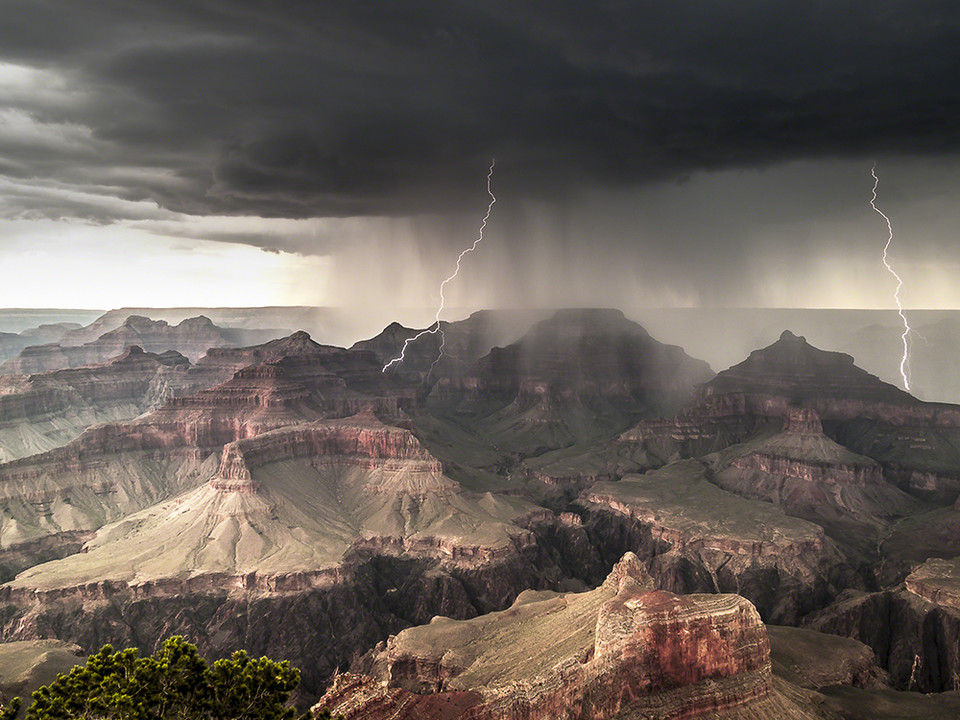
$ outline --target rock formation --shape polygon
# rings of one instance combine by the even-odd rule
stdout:
[[[687,717],[766,700],[772,693],[768,640],[755,610],[747,601],[734,595],[678,596],[654,589],[638,558],[629,554],[620,561],[600,588],[582,594],[522,593],[510,609],[463,622],[437,617],[428,625],[406,630],[380,646],[372,659],[371,677],[340,675],[318,705],[353,720],[432,717],[484,719],[588,718],[592,720],[619,717]]]
[[[299,575],[303,584],[331,582],[349,549],[368,548],[383,554],[423,554],[453,562],[483,562],[514,553],[517,546],[534,543],[532,533],[512,523],[541,511],[521,500],[464,494],[408,430],[385,426],[370,414],[347,419],[291,426],[225,445],[217,471],[199,488],[103,527],[78,555],[23,571],[8,587],[41,590],[81,587],[102,582],[139,586],[211,576],[215,585],[250,587],[270,586],[271,577]]]
[[[823,605],[829,597],[830,574],[840,558],[834,546],[819,526],[789,516],[767,503],[741,498],[708,482],[708,468],[696,460],[686,460],[640,476],[629,476],[617,482],[599,482],[583,492],[578,501],[585,511],[584,524],[588,532],[604,550],[604,557],[630,549],[640,554],[649,564],[658,586],[678,592],[736,592],[749,598],[767,619],[777,622],[795,622],[806,613]]]
[[[644,421],[622,435],[620,441],[644,456],[665,462],[676,457],[701,456],[750,439],[759,433],[779,430],[794,407],[815,413],[828,437],[853,452],[879,462],[885,478],[907,492],[926,499],[952,501],[960,492],[960,450],[960,407],[922,402],[855,366],[850,356],[815,348],[786,330],[775,344],[753,352],[747,360],[721,373],[700,388],[696,402],[672,418]]]
[[[138,472],[92,487],[92,496],[65,476],[46,504],[46,515],[33,520],[35,532],[72,523],[98,530],[79,554],[30,568],[0,590],[0,600],[8,613],[2,631],[7,638],[28,639],[51,633],[90,646],[100,642],[154,644],[170,633],[186,633],[212,655],[245,647],[253,653],[265,653],[282,638],[270,630],[281,625],[300,636],[293,646],[287,637],[282,653],[305,670],[304,692],[316,693],[333,669],[382,638],[384,633],[441,612],[467,617],[508,603],[522,588],[547,582],[526,555],[537,555],[536,536],[526,526],[552,514],[517,498],[465,492],[442,473],[442,468],[407,429],[386,426],[367,413],[354,418],[287,426],[226,444],[217,462],[191,463],[189,450],[163,449],[164,464],[178,470],[163,488],[169,498],[178,485],[183,492],[165,503],[157,488],[132,487]],[[302,623],[290,624],[291,612],[302,613]],[[92,469],[79,474],[79,482],[96,476]],[[252,638],[246,624],[257,627],[258,638]],[[149,506],[135,513],[137,501]],[[180,615],[174,607],[193,608]],[[382,585],[393,575],[395,585]]]
[[[0,376],[0,462],[50,450],[73,440],[86,428],[98,423],[128,420],[162,404],[172,397],[192,392],[222,379],[206,373],[190,372],[190,361],[173,351],[158,355],[144,352],[138,346],[132,346],[119,356],[99,365],[27,375]]]
[[[870,528],[882,527],[890,520],[918,512],[921,504],[885,480],[879,462],[849,451],[823,434],[820,419],[813,409],[792,407],[787,409],[782,432],[766,437],[762,436],[724,450],[711,457],[715,484],[746,497],[753,497],[777,504],[793,515],[810,519],[837,530],[836,534],[848,533],[855,524],[868,526],[859,529],[858,534],[870,541],[872,534]]]
[[[800,687],[818,689],[831,686],[844,685],[867,689],[885,689],[889,687],[887,674],[878,666],[872,649],[859,641],[802,628],[771,625],[767,624],[767,631],[771,649],[771,660],[774,674]]]
[[[490,352],[492,348],[505,346],[518,340],[534,321],[541,319],[542,313],[517,311],[498,311],[482,310],[474,313],[464,320],[450,322],[441,321],[442,338],[439,333],[427,333],[406,348],[404,363],[393,366],[393,372],[423,381],[435,381],[442,377],[459,379],[478,360]],[[406,341],[422,331],[411,329],[394,322],[373,338],[355,343],[350,350],[366,350],[374,352],[380,362],[384,364],[399,356]],[[440,351],[441,342],[443,346],[442,357]]]
[[[562,311],[515,342],[487,351],[489,318],[482,314],[448,327],[450,348],[477,361],[441,363],[427,379],[429,352],[414,353],[407,371],[382,373],[383,355],[409,335],[399,325],[349,350],[317,344],[303,331],[253,347],[213,347],[193,365],[183,356],[131,350],[109,364],[0,379],[0,444],[44,451],[0,464],[0,639],[56,637],[94,651],[104,642],[150,650],[165,636],[182,632],[212,658],[240,649],[287,658],[304,670],[303,698],[320,696],[336,670],[351,666],[358,674],[339,678],[331,691],[344,711],[442,717],[554,717],[564,707],[575,717],[691,716],[710,712],[726,718],[807,717],[825,699],[771,678],[756,617],[844,634],[867,643],[899,688],[948,689],[959,623],[942,570],[927,558],[960,554],[950,482],[960,482],[960,409],[918,401],[856,368],[849,357],[820,351],[790,334],[717,377],[678,348],[660,344],[616,311]],[[796,656],[799,676],[869,684],[873,671],[862,644],[836,640],[851,665],[815,672]],[[458,618],[406,631],[371,655],[363,655],[380,641],[436,615]],[[606,571],[627,551],[636,552],[605,582]],[[900,636],[883,630],[888,617],[898,617]],[[924,505],[904,490],[941,504]]]
[[[713,376],[707,364],[689,357],[679,347],[663,345],[649,336],[644,329],[615,310],[572,310],[558,312],[551,318],[537,324],[517,342],[502,348],[494,348],[462,378],[443,378],[434,385],[431,395],[432,409],[470,422],[472,428],[505,451],[532,454],[586,440],[595,440],[622,429],[640,417],[650,417],[674,410],[689,399],[694,387]]]
[[[74,552],[84,536],[108,522],[202,484],[225,444],[281,427],[373,409],[389,415],[399,413],[410,396],[381,375],[379,366],[366,354],[318,346],[304,332],[258,347],[232,351],[186,370],[180,387],[195,381],[204,382],[240,366],[228,382],[192,395],[175,397],[158,409],[133,421],[96,425],[62,447],[0,464],[0,495],[7,504],[0,518],[0,568],[13,573],[39,560],[58,556],[51,545],[62,539],[62,553]],[[126,363],[159,362],[134,351],[123,358],[116,368],[121,372]],[[83,379],[89,374],[79,369],[68,372]],[[268,361],[244,367],[259,357]]]
[[[25,348],[16,358],[7,361],[0,365],[0,373],[13,374],[28,374],[101,363],[124,352],[128,347],[136,345],[147,352],[160,353],[173,350],[196,362],[210,347],[219,347],[231,344],[222,331],[207,318],[202,316],[183,320],[178,326],[170,326],[164,321],[154,321],[146,317],[131,315],[118,327],[82,345],[57,344],[37,345]]]
[[[28,346],[55,343],[62,339],[67,333],[80,327],[78,323],[53,323],[49,324],[42,324],[34,328],[30,328],[17,333],[0,332],[0,361],[14,357]]]

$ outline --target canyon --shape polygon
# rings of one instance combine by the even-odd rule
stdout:
[[[960,666],[960,594],[955,587],[960,484],[960,407],[923,402],[860,369],[849,355],[821,350],[790,332],[719,374],[677,347],[659,342],[617,310],[563,310],[520,331],[485,313],[444,325],[444,356],[433,333],[394,369],[384,367],[416,332],[396,324],[348,349],[317,343],[304,331],[237,348],[204,333],[171,334],[165,322],[137,336],[178,347],[134,344],[135,317],[75,346],[115,354],[79,366],[0,376],[0,638],[9,643],[55,640],[93,653],[104,642],[151,651],[170,634],[182,634],[212,658],[238,649],[290,660],[304,672],[298,703],[321,702],[350,718],[617,717],[841,717],[855,691],[827,691],[828,684],[856,687],[856,693],[951,692]],[[816,633],[829,633],[846,669],[805,664]],[[786,663],[770,647],[800,647]]]

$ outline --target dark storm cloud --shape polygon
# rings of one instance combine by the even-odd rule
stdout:
[[[0,133],[0,171],[12,178],[72,182],[101,177],[124,200],[154,200],[167,209],[195,214],[241,213],[280,217],[406,213],[477,205],[477,185],[492,155],[498,158],[498,188],[518,196],[556,198],[585,186],[614,186],[683,176],[697,169],[758,166],[785,159],[882,153],[954,151],[960,144],[956,118],[960,115],[960,5],[928,0],[842,2],[837,0],[709,2],[699,0],[569,3],[525,2],[246,2],[241,0],[106,2],[7,0],[0,25],[0,60],[45,71],[65,84],[52,98],[23,92],[7,102],[33,119],[38,140],[31,147]],[[57,147],[56,128],[91,130],[66,150]],[[116,168],[135,166],[149,171],[133,177]]]

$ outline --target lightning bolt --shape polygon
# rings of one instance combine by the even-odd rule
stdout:
[[[888,252],[893,240],[893,231],[890,219],[875,205],[879,180],[875,172],[876,164],[871,168],[871,175],[874,180],[870,205],[885,221],[888,229],[888,238],[884,247],[882,259],[887,271],[896,279],[897,284],[894,296],[900,317],[903,323],[904,330],[901,337],[903,348],[903,354],[899,369],[906,390],[910,391],[909,376],[909,344],[908,340],[911,330],[901,302],[900,293],[903,283],[902,279],[889,263]]]
[[[426,335],[434,335],[439,333],[441,341],[437,357],[431,365],[428,378],[437,364],[444,354],[445,336],[441,328],[440,318],[445,306],[445,297],[444,292],[446,285],[456,278],[459,273],[463,258],[468,254],[474,251],[483,239],[483,234],[492,211],[492,207],[496,202],[496,198],[491,188],[493,172],[496,162],[495,157],[491,162],[487,177],[486,189],[490,199],[477,236],[472,245],[464,249],[458,256],[455,268],[452,274],[442,281],[439,292],[440,296],[440,302],[435,317],[435,323],[428,328],[405,340],[399,355],[384,365],[382,372],[386,372],[389,367],[404,362],[407,348],[414,342]]]

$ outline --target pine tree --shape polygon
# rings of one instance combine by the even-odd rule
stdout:
[[[255,660],[240,650],[228,658],[216,661],[211,669],[193,645],[176,636],[165,641],[156,653],[144,658],[133,648],[117,652],[109,645],[67,674],[62,674],[52,683],[33,693],[33,701],[26,711],[26,720],[293,720],[296,711],[286,703],[300,681],[300,672],[286,661],[277,662],[264,657]],[[0,720],[14,720],[22,704],[17,697],[9,707],[0,711]],[[327,711],[317,717],[330,718]],[[307,712],[301,718],[311,718]]]

